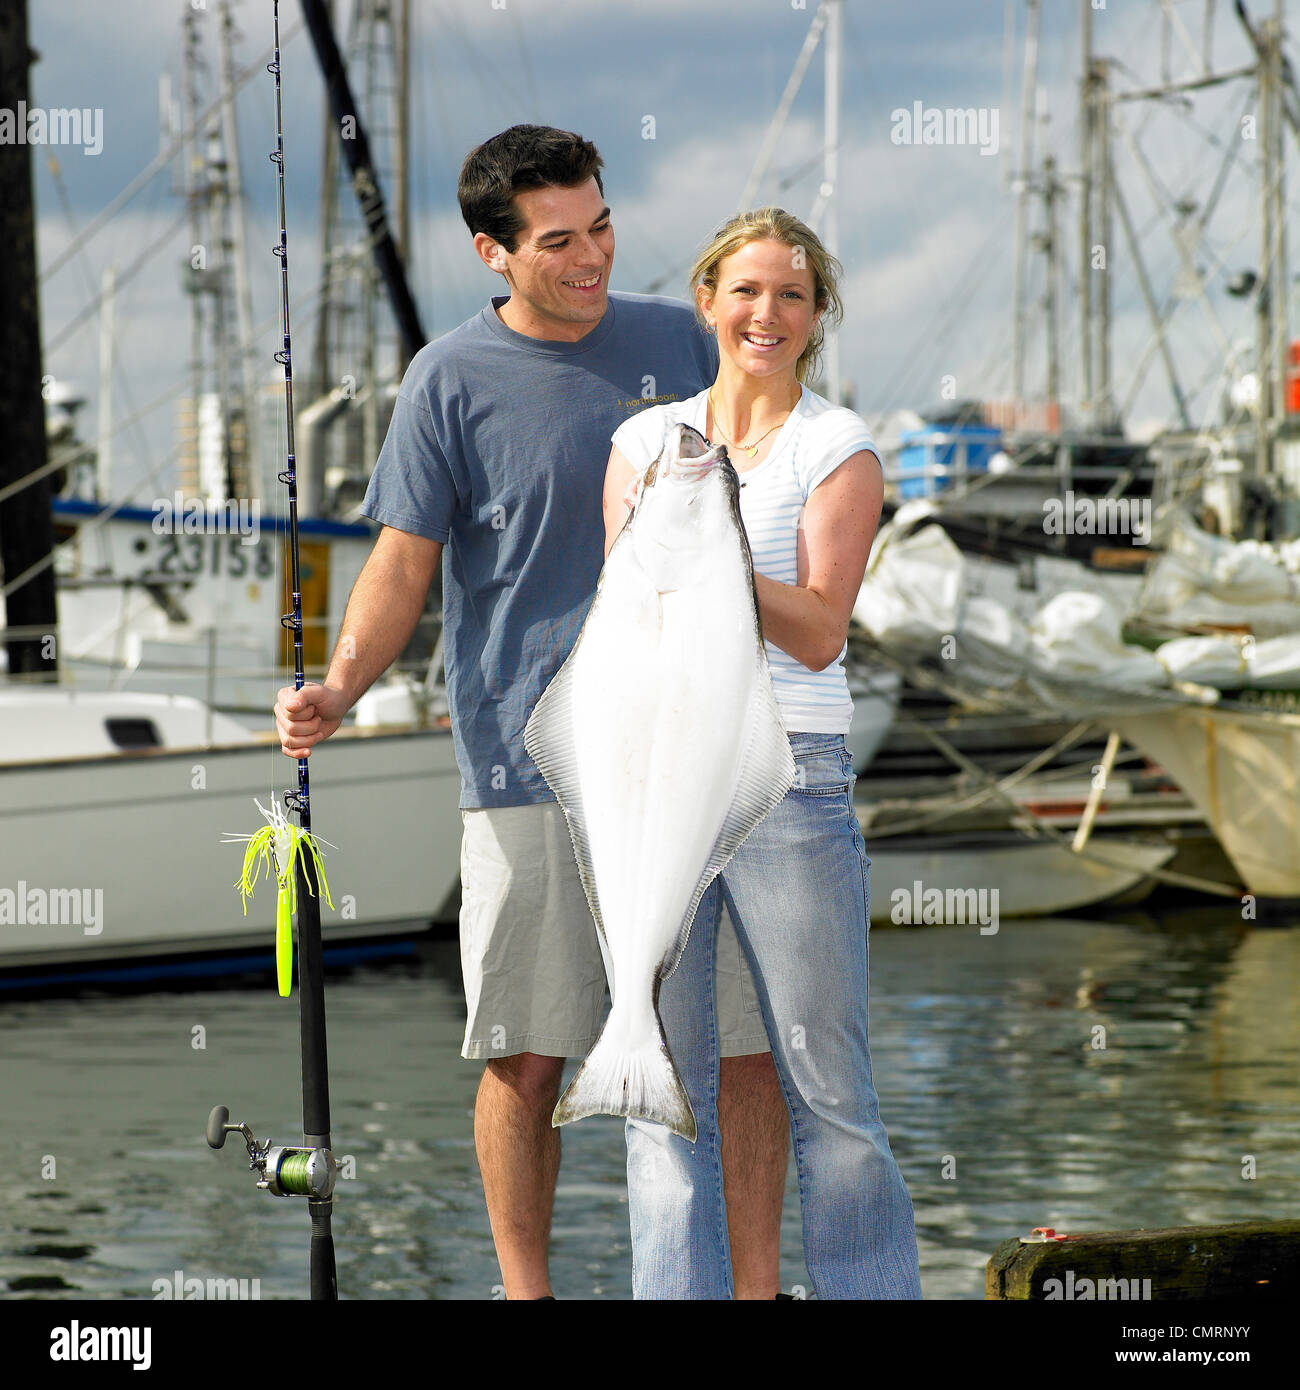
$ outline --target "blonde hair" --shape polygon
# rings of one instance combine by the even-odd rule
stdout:
[[[826,249],[814,232],[796,217],[780,208],[769,206],[736,215],[721,227],[698,258],[691,272],[690,291],[696,306],[696,316],[703,323],[696,295],[697,289],[702,283],[712,297],[716,295],[719,267],[725,259],[751,242],[770,239],[804,254],[804,266],[813,273],[814,307],[822,312],[796,365],[796,378],[801,384],[815,373],[823,343],[825,324],[839,324],[844,310],[837,288],[843,267]]]

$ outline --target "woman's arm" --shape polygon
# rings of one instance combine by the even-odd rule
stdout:
[[[883,481],[880,463],[874,454],[863,449],[843,462],[816,488],[806,502],[798,534],[797,584],[785,585],[755,573],[755,583],[764,638],[815,672],[824,669],[837,658],[846,638],[850,618],[862,581],[883,504]]]
[[[603,512],[605,524],[605,557],[625,524],[631,510],[626,499],[631,485],[637,476],[636,470],[616,447],[612,447],[608,462],[603,495]]]

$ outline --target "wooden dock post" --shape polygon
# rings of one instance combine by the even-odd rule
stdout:
[[[1030,1239],[1011,1239],[999,1245],[986,1265],[985,1300],[1081,1301],[1244,1300],[1256,1301],[1293,1300],[1300,1295],[1300,1219],[1158,1229],[1059,1234],[1040,1227]]]

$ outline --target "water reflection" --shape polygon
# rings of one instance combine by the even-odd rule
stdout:
[[[1218,907],[1175,916],[1005,922],[988,937],[974,927],[872,928],[872,1065],[883,1115],[915,1200],[926,1298],[982,1298],[984,1262],[998,1242],[1042,1224],[1069,1231],[1281,1218],[1295,1207],[1300,1136],[1299,931],[1255,926]],[[280,1142],[299,1138],[297,1004],[277,998],[269,975],[257,985],[5,1002],[0,1011],[0,1100],[6,1116],[6,1162],[0,1166],[0,1287],[11,1297],[152,1297],[156,1279],[259,1279],[262,1298],[306,1296],[308,1225],[302,1204],[258,1193],[236,1142],[213,1154],[202,1139],[208,1108],[217,1103]],[[331,976],[327,997],[335,1145],[356,1174],[342,1183],[335,1221],[340,1287],[345,1297],[491,1299],[499,1281],[472,1143],[472,1109],[480,1066],[458,1058],[464,1016],[455,943],[428,943],[413,960]],[[553,1231],[553,1277],[560,1297],[629,1297],[630,1267],[621,1122],[596,1117],[566,1128]],[[783,1233],[783,1284],[806,1285],[792,1164]]]

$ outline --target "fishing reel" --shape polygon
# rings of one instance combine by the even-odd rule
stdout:
[[[319,1201],[328,1200],[332,1195],[339,1171],[337,1163],[330,1149],[273,1145],[269,1139],[266,1144],[259,1144],[250,1128],[242,1123],[230,1124],[228,1107],[218,1105],[211,1111],[206,1132],[207,1143],[214,1149],[223,1148],[228,1133],[239,1132],[245,1141],[250,1161],[249,1167],[260,1174],[257,1186],[278,1196],[299,1195]]]

